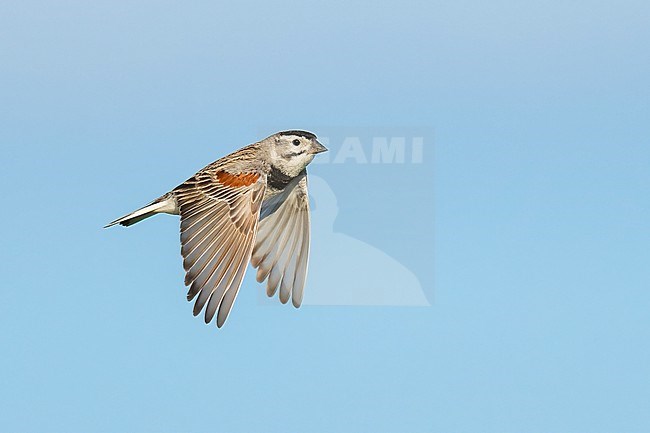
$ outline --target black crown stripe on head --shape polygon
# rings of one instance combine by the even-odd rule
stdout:
[[[299,136],[310,139],[317,139],[316,135],[310,132],[298,130],[290,130],[288,131],[284,131],[280,132],[280,135],[288,135]]]

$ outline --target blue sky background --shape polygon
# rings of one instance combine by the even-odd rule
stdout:
[[[4,1],[0,6],[0,136],[3,192],[0,311],[0,421],[5,431],[196,432],[306,431],[575,432],[650,432],[649,220],[650,152],[650,6],[647,1],[346,2],[154,2]],[[383,130],[429,128],[435,132],[420,165],[321,164],[311,170],[329,183],[339,202],[335,230],[377,247],[405,265],[417,275],[433,306],[426,308],[308,306],[299,310],[259,304],[250,272],[227,324],[221,331],[192,317],[183,286],[176,220],[161,216],[129,229],[100,230],[101,225],[163,193],[218,157],[276,130],[302,127],[326,136],[353,127]]]

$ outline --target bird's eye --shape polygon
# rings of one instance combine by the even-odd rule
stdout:
[[[296,139],[295,139],[292,141],[293,145],[297,146],[300,145],[300,140]]]

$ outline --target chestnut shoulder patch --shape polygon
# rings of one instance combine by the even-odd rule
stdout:
[[[260,176],[258,173],[243,173],[235,174],[229,173],[225,171],[219,171],[216,175],[218,182],[225,186],[236,188],[244,187],[249,186],[256,182]]]

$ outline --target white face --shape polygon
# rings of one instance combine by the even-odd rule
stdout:
[[[276,134],[271,145],[271,153],[272,164],[286,174],[293,177],[297,175],[313,160],[315,155],[326,150],[315,138],[301,135],[287,134]]]

